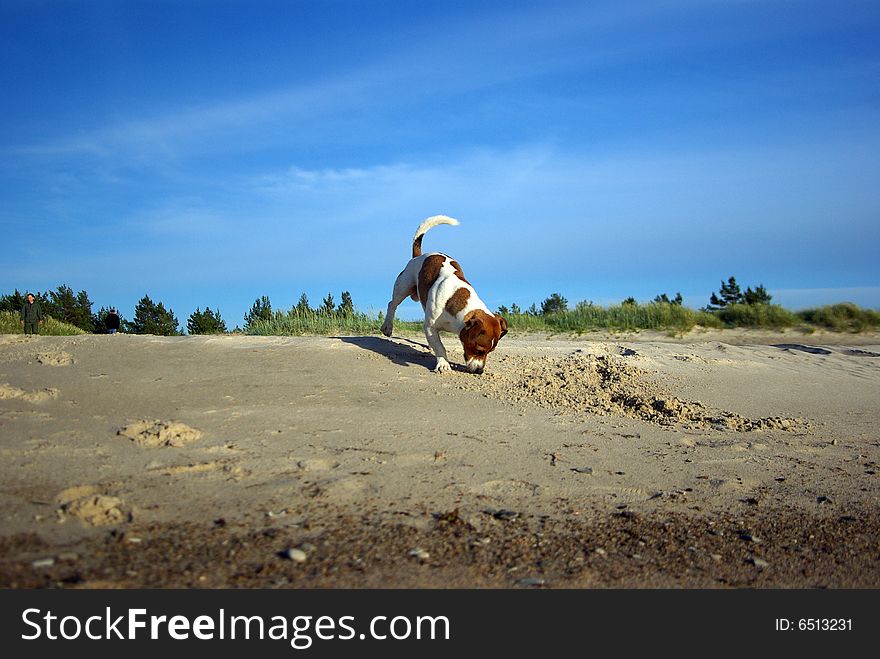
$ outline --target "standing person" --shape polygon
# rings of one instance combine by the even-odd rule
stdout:
[[[35,296],[31,293],[26,294],[26,300],[20,311],[20,321],[24,329],[24,334],[39,334],[39,326],[43,321],[43,314],[39,302],[36,301]]]
[[[106,327],[109,334],[116,334],[120,327],[120,318],[116,309],[115,308],[111,308],[108,313],[105,320]]]

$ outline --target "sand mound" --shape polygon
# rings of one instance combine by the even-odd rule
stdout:
[[[480,378],[466,377],[464,387],[478,390],[491,397],[517,404],[525,403],[551,409],[562,414],[603,415],[625,416],[664,426],[680,425],[685,428],[744,431],[767,430],[794,430],[807,425],[803,420],[775,417],[752,419],[730,412],[711,410],[698,401],[685,401],[664,391],[643,371],[625,362],[617,355],[593,355],[578,351],[563,358],[554,357],[501,359],[496,370],[486,373]]]
[[[39,353],[36,357],[37,362],[43,365],[54,366],[66,366],[72,364],[74,361],[72,356],[68,353],[64,351],[58,351],[56,352],[49,352]]]
[[[117,524],[128,520],[128,515],[121,510],[122,500],[116,497],[101,495],[90,495],[71,501],[62,508],[66,514],[76,518],[87,526],[102,526],[112,524]]]
[[[55,500],[58,503],[64,505],[68,504],[76,500],[98,494],[102,491],[97,485],[80,485],[67,488],[56,495]]]
[[[50,399],[58,398],[59,389],[49,388],[31,392],[6,384],[0,384],[0,400],[21,399],[33,403],[38,403]]]
[[[167,446],[179,448],[196,441],[202,437],[202,431],[190,427],[182,423],[169,421],[153,420],[138,420],[118,430],[117,434],[131,440],[137,445],[143,447],[162,447]]]

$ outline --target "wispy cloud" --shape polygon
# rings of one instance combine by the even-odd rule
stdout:
[[[745,25],[709,35],[694,31],[684,43],[679,29],[664,27],[666,21],[677,27],[688,11],[707,10],[706,3],[681,2],[675,3],[643,2],[545,6],[475,16],[397,41],[389,50],[366,53],[363,60],[341,63],[335,73],[289,86],[266,89],[251,89],[195,105],[174,105],[174,100],[161,102],[164,109],[145,107],[142,116],[113,121],[106,126],[47,141],[4,148],[8,156],[50,156],[81,155],[102,158],[123,157],[127,159],[170,158],[214,152],[220,149],[230,152],[266,147],[269,143],[294,143],[327,129],[326,120],[382,112],[389,106],[415,104],[493,88],[515,81],[575,71],[582,76],[593,69],[605,69],[626,60],[655,58],[711,45],[717,49],[726,40],[742,39]],[[748,24],[750,39],[768,38],[780,30],[778,23]],[[633,28],[639,38],[619,38]],[[711,3],[716,11],[730,3]]]

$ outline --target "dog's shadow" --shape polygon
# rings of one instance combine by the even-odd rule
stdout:
[[[394,337],[388,338],[372,336],[337,336],[331,337],[341,341],[375,353],[385,357],[398,366],[420,366],[432,371],[436,364],[436,358],[428,345],[402,337]],[[465,372],[465,368],[456,364],[451,364],[453,370]]]

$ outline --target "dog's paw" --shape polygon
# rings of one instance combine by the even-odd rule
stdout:
[[[451,367],[447,360],[443,359],[438,359],[437,364],[433,371],[437,373],[442,373],[451,372]]]
[[[390,324],[384,323],[381,327],[381,333],[387,337],[391,337],[392,336],[393,326]]]

